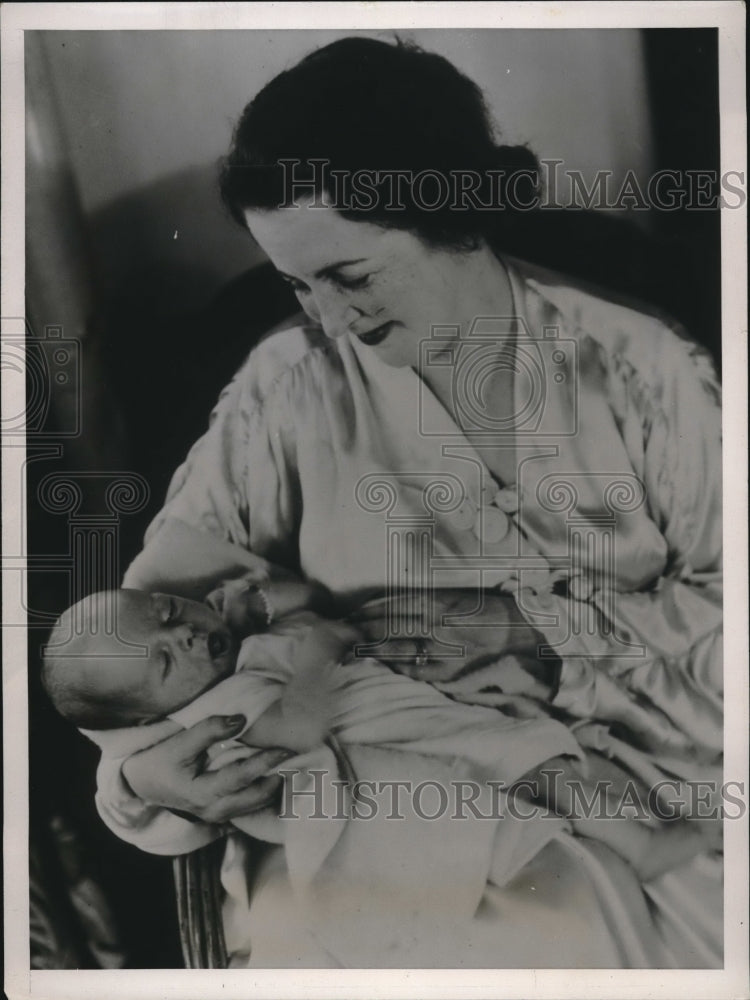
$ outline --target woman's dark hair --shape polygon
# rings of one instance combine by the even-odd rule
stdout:
[[[524,147],[497,146],[481,89],[443,57],[399,41],[393,44],[367,38],[348,37],[323,47],[273,79],[245,109],[235,129],[231,150],[221,166],[221,195],[232,216],[243,225],[245,209],[274,209],[314,195],[337,208],[345,217],[412,231],[431,244],[467,249],[475,247],[483,236],[495,245],[504,242],[496,238],[533,204],[538,184],[538,160]]]

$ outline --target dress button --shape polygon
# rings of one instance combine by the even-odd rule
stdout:
[[[593,584],[591,580],[588,576],[582,574],[573,577],[569,580],[568,587],[568,591],[574,599],[581,601],[587,601],[593,595]]]
[[[523,587],[529,587],[537,592],[548,591],[551,587],[551,575],[549,570],[544,568],[523,570],[521,574],[521,579]]]
[[[537,602],[540,608],[547,610],[552,610],[555,606],[555,596],[551,590],[544,590],[537,593]]]
[[[476,517],[476,509],[465,500],[456,510],[451,513],[450,517],[454,524],[460,529],[469,529],[473,527]]]
[[[490,589],[499,588],[503,588],[507,582],[511,579],[512,575],[511,571],[504,569],[492,569],[488,570],[482,569],[482,583],[484,587]]]
[[[214,514],[207,512],[201,516],[201,526],[206,529],[210,533],[215,533],[221,530],[221,525],[218,518]]]
[[[482,541],[492,544],[502,541],[508,533],[510,525],[507,516],[495,507],[487,506],[480,508],[477,512],[474,528],[474,532]]]
[[[508,513],[514,513],[518,511],[520,498],[517,487],[513,486],[501,489],[494,495],[492,503],[502,511]]]

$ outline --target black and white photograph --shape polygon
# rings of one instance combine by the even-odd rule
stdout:
[[[743,5],[725,2],[649,4],[16,4],[3,7],[2,412],[6,990],[9,998],[318,996],[745,997],[748,993],[747,750],[746,178]]]

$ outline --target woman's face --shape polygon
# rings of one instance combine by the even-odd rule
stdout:
[[[429,247],[416,236],[403,230],[386,229],[367,222],[351,221],[330,207],[314,208],[306,201],[298,207],[265,211],[249,210],[244,214],[249,230],[283,277],[292,285],[305,312],[333,339],[347,334],[357,337],[389,365],[418,367],[420,341],[430,337],[432,327],[462,323],[462,277],[468,255]]]

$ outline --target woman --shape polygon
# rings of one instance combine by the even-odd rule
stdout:
[[[404,590],[436,596],[455,587],[484,594],[481,624],[492,623],[497,645],[511,644],[515,628],[528,623],[544,635],[538,662],[550,667],[542,710],[557,718],[586,720],[580,735],[621,760],[645,783],[712,775],[721,751],[720,568],[720,426],[717,385],[707,360],[661,320],[510,258],[502,252],[534,194],[533,158],[525,151],[495,146],[479,90],[442,57],[366,39],[346,39],[320,50],[271,82],[243,113],[223,175],[223,198],[295,290],[310,323],[276,333],[258,347],[219,400],[210,428],[174,477],[166,504],[124,582],[130,586],[206,595],[220,567],[200,565],[189,528],[217,539],[226,575],[260,556],[326,586],[344,609],[375,593]],[[540,853],[506,886],[494,889],[481,902],[484,921],[506,944],[495,951],[493,965],[714,966],[721,963],[721,871],[716,857],[704,857],[641,890],[628,870],[583,848],[575,857]],[[152,851],[173,824],[202,821],[207,843],[222,821],[265,805],[277,789],[267,772],[283,756],[270,753],[210,775],[201,773],[202,751],[234,730],[218,717],[129,760],[125,775],[102,775],[98,802],[104,819],[125,839],[148,827]],[[231,896],[230,935],[236,956],[276,921],[288,941],[295,917],[274,852],[266,858],[251,901],[244,887]],[[467,675],[451,666],[449,629],[437,636],[426,631],[407,670],[440,684],[457,698],[519,710],[482,670]],[[326,964],[312,943],[280,955],[253,953],[253,964]]]

